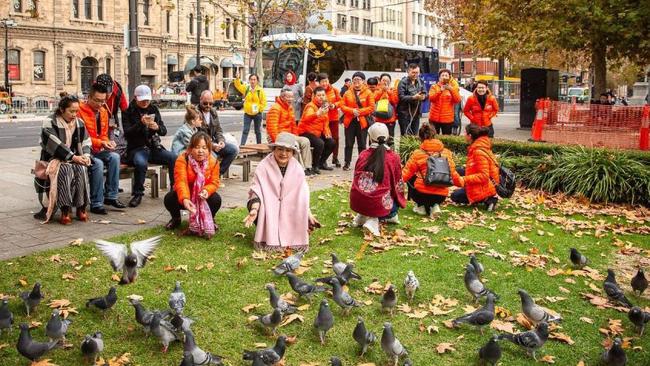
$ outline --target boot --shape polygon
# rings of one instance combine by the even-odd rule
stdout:
[[[88,222],[89,221],[89,217],[85,209],[85,207],[78,207],[76,210],[76,215],[79,221],[86,222]]]
[[[61,214],[59,222],[63,225],[69,225],[72,223],[72,219],[70,213],[70,208],[68,207],[62,207],[61,210]]]

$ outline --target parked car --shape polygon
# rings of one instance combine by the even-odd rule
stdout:
[[[577,87],[570,87],[568,90],[566,97],[568,102],[571,102],[573,97],[575,97],[577,103],[585,103],[589,101],[591,97],[590,93],[589,88]]]

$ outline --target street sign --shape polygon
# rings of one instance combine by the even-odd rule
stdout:
[[[129,28],[128,24],[124,24],[123,29],[123,47],[128,50],[130,46],[129,41]]]

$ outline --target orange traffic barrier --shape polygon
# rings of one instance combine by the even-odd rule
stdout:
[[[645,105],[643,109],[642,121],[641,123],[639,143],[639,148],[642,150],[650,150],[650,105]]]
[[[536,116],[532,128],[531,133],[531,137],[533,141],[542,141],[542,133],[544,125],[548,118],[548,108],[550,105],[550,99],[541,99],[541,98],[536,101],[535,105],[536,111]]]

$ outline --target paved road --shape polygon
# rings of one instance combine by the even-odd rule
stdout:
[[[33,147],[38,146],[39,136],[42,120],[37,117],[32,120],[25,121],[0,123],[0,149],[27,147]],[[243,124],[243,113],[234,111],[224,111],[220,116],[220,121],[225,132],[240,132]],[[183,115],[178,112],[163,112],[163,120],[168,128],[168,135],[172,136],[183,122]],[[251,134],[253,132],[251,127]]]

